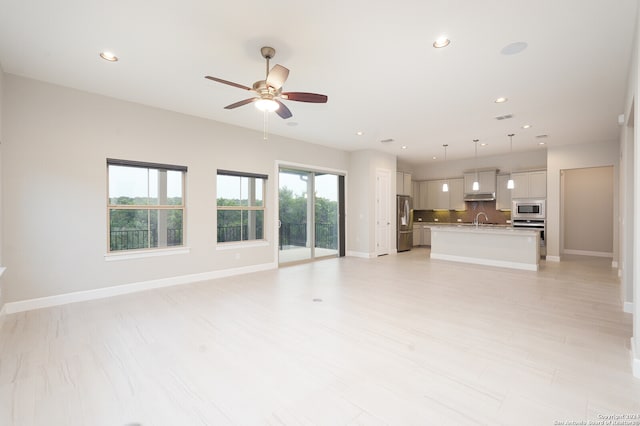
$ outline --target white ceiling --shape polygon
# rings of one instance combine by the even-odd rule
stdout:
[[[267,44],[278,50],[272,64],[279,63],[292,70],[283,89],[328,94],[328,104],[285,102],[294,115],[286,121],[274,115],[269,120],[269,133],[348,150],[377,149],[395,153],[403,162],[423,163],[443,154],[442,144],[449,144],[448,159],[473,157],[473,138],[489,144],[478,155],[493,155],[509,152],[508,133],[514,132],[514,151],[539,149],[535,135],[548,134],[547,145],[615,141],[618,137],[617,116],[622,113],[636,16],[637,0],[361,0],[357,1],[241,0],[224,2],[209,0],[110,0],[0,0],[0,62],[5,72],[262,131],[263,117],[251,104],[231,111],[222,107],[248,97],[245,91],[204,79],[207,74],[250,86],[264,77],[264,61],[258,49]],[[514,42],[528,42],[528,48],[516,55],[501,55],[501,49]],[[433,40],[444,32],[453,41],[446,49],[433,49]],[[110,64],[97,56],[103,50],[113,51],[121,60]],[[497,121],[493,117],[512,112],[512,120]],[[499,95],[510,99],[504,104],[493,103]],[[520,127],[528,122],[534,127],[526,131]],[[379,143],[393,137],[394,143]]]

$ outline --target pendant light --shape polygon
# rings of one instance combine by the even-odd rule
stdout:
[[[472,185],[472,190],[475,191],[479,191],[478,171],[477,168],[477,144],[479,141],[479,139],[474,139],[473,141],[475,145],[475,179]]]
[[[448,179],[443,183],[442,188],[442,192],[449,192]],[[447,153],[447,150],[448,144],[443,144],[443,146],[445,151],[444,160],[446,166]]]
[[[512,178],[512,164],[511,164],[508,182],[507,183],[507,189],[514,189],[514,182]],[[512,139],[514,135],[513,133],[508,135],[510,138],[510,158],[509,162],[512,162]]]

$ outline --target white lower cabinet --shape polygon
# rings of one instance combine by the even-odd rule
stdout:
[[[423,229],[422,236],[422,245],[429,246],[431,246],[431,231],[430,227],[425,226]]]
[[[420,226],[414,226],[413,231],[413,246],[416,247],[421,245],[422,235],[422,227]]]
[[[414,225],[413,232],[413,247],[422,246],[431,246],[431,230],[428,226],[420,224],[421,225]]]

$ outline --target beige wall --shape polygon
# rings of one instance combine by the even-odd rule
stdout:
[[[276,161],[314,165],[319,168],[349,170],[349,153],[272,135],[267,142],[258,132],[61,87],[7,74],[4,79],[2,145],[2,168],[4,211],[5,232],[4,237],[5,291],[8,302],[165,278],[257,265],[276,265],[274,226],[265,227],[268,246],[218,250],[216,242],[215,186],[217,168],[268,174],[267,201],[277,190]],[[187,179],[186,245],[190,247],[190,253],[159,257],[106,262],[104,256],[107,248],[106,189],[106,162],[107,157],[183,165],[189,168]],[[360,194],[368,189],[364,178],[361,187],[349,184],[350,193]],[[275,224],[276,214],[268,205],[265,223]],[[368,210],[362,209],[362,214],[368,218]]]
[[[3,98],[4,76],[4,72],[0,63],[0,267],[4,267],[3,255],[2,257],[3,235],[3,208],[2,195],[3,191],[2,189],[3,185],[2,174],[2,155],[4,138],[3,137]],[[4,304],[4,279],[0,278],[0,309]]]
[[[567,170],[562,173],[563,209],[564,251],[574,251],[595,255],[613,255],[613,197],[614,193],[613,182],[613,167],[608,167],[591,168]]]
[[[617,261],[618,215],[618,180],[619,150],[618,141],[600,143],[567,145],[548,148],[547,167],[547,226],[546,231],[547,259],[559,259],[561,251],[561,236],[563,232],[561,217],[561,171],[565,170],[609,166],[613,166],[614,174],[614,186],[613,207],[614,251],[613,258]]]
[[[625,194],[633,194],[630,201],[623,205],[622,224],[620,234],[631,234],[631,238],[625,240],[622,246],[625,254],[623,268],[623,294],[627,297],[632,296],[630,304],[633,315],[633,331],[632,346],[636,348],[633,357],[633,370],[636,377],[640,378],[640,173],[639,169],[640,161],[640,150],[635,145],[640,139],[638,128],[635,124],[640,122],[640,109],[636,104],[640,96],[640,70],[638,63],[640,44],[639,36],[640,18],[640,9],[636,18],[636,30],[634,41],[633,53],[630,63],[626,102],[624,106],[627,119],[626,124],[632,131],[621,132],[622,150],[622,162],[626,168],[623,178],[624,182]]]
[[[431,162],[425,164],[417,165],[399,161],[397,167],[399,171],[411,172],[413,180],[428,180],[458,177],[462,177],[465,171],[475,169],[476,163],[478,168],[497,168],[504,172],[538,169],[542,169],[546,168],[547,160],[547,153],[545,148],[540,148],[530,151],[512,153],[514,154],[496,156],[478,157],[477,162],[472,158],[460,160],[452,160],[444,162],[440,160]]]
[[[391,214],[390,241],[390,253],[396,249],[396,225],[395,220],[396,190],[396,156],[370,150],[351,152],[350,161],[348,189],[349,197],[349,208],[347,213],[348,231],[347,241],[351,243],[348,248],[348,254],[365,257],[373,257],[376,251],[375,230],[375,193],[376,171],[379,169],[390,170],[390,204]]]

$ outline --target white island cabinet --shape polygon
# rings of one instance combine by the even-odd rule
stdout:
[[[457,226],[439,226],[431,228],[431,247],[430,258],[437,259],[510,268],[534,271],[539,270],[540,248],[540,236],[539,231],[501,227],[476,226]]]

